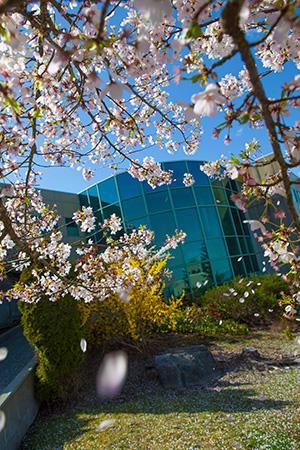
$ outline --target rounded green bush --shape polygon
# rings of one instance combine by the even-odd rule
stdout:
[[[209,314],[221,319],[231,319],[244,322],[250,324],[261,320],[267,322],[280,317],[280,309],[279,302],[283,292],[288,293],[289,289],[288,285],[282,278],[275,275],[254,276],[254,275],[249,278],[243,278],[239,277],[224,285],[207,290],[200,298],[200,304]],[[244,302],[239,302],[242,297]],[[249,295],[245,297],[247,291]],[[238,293],[233,296],[234,292]],[[234,291],[230,292],[230,289]]]
[[[41,401],[52,402],[56,401],[67,400],[78,386],[78,370],[85,357],[80,347],[80,341],[82,337],[81,320],[77,303],[71,296],[67,295],[56,302],[51,301],[48,297],[44,297],[37,303],[30,304],[23,302],[19,302],[19,307],[22,313],[21,323],[23,327],[25,337],[35,348],[38,360],[36,372],[36,388],[37,396]],[[30,279],[31,272],[28,268],[21,276],[21,281],[25,282]]]

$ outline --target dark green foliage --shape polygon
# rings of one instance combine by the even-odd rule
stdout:
[[[282,278],[275,275],[255,276],[255,275],[250,278],[245,278],[241,281],[240,277],[233,280],[229,283],[218,287],[207,290],[200,299],[200,305],[211,315],[219,319],[232,319],[244,322],[249,324],[261,322],[268,322],[279,318],[281,313],[279,302],[283,292],[288,293],[288,286]],[[232,292],[230,296],[223,295],[230,292],[230,288],[234,289],[238,294],[234,296]],[[244,303],[240,303],[239,298],[244,298]],[[247,290],[249,297],[243,296]],[[248,287],[247,285],[250,281],[254,282]]]
[[[207,314],[206,310],[196,305],[192,305],[182,309],[177,315],[176,320],[176,331],[180,333],[191,333],[195,332],[206,336],[243,335],[248,333],[248,329],[247,325],[239,323],[230,319],[224,320],[220,320],[212,316]]]
[[[42,298],[37,304],[30,304],[20,302],[19,306],[22,313],[22,317],[21,321],[24,331],[25,336],[28,340],[36,349],[38,360],[38,364],[36,372],[37,383],[36,387],[37,395],[40,400],[50,402],[66,400],[73,394],[78,385],[78,370],[84,358],[84,356],[80,348],[80,340],[82,337],[81,322],[77,303],[73,298],[67,295],[61,298],[59,302],[52,302],[46,297]],[[28,270],[22,274],[21,281],[25,282],[30,279],[30,271]]]

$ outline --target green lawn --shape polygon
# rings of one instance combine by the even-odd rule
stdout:
[[[262,371],[256,370],[240,370],[228,373],[213,388],[175,392],[165,392],[161,389],[155,390],[140,389],[130,398],[123,397],[123,401],[115,401],[102,404],[88,398],[68,408],[68,412],[63,414],[57,412],[47,416],[43,415],[39,418],[26,437],[23,448],[28,450],[47,449],[81,449],[85,450],[100,449],[151,449],[155,450],[174,449],[225,449],[298,450],[300,446],[300,399],[299,390],[300,372],[298,368],[269,368]],[[212,351],[218,354],[223,351],[223,355],[236,352],[246,345],[255,345],[264,354],[280,359],[282,354],[290,356],[296,354],[297,346],[284,338],[260,334],[253,338],[240,341],[225,341],[212,344]],[[107,419],[114,419],[113,425],[103,431],[98,430],[100,423]]]

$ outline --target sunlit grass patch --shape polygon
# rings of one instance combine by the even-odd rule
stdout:
[[[298,448],[300,443],[299,436],[299,395],[297,398],[297,387],[299,380],[299,373],[297,369],[281,369],[268,374],[257,372],[244,372],[228,375],[219,383],[221,391],[212,389],[203,391],[199,390],[177,392],[168,392],[163,395],[147,395],[129,402],[115,403],[108,403],[96,410],[77,411],[69,415],[54,416],[37,424],[28,435],[24,444],[24,449],[36,450],[57,449],[149,449],[229,449],[233,448],[279,450],[290,450]],[[106,419],[115,419],[111,426],[99,431],[99,425]],[[260,400],[261,393],[265,399]]]

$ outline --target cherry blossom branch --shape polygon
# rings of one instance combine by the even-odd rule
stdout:
[[[245,38],[244,34],[239,25],[239,15],[245,0],[233,0],[226,4],[222,15],[223,19],[225,32],[232,38],[241,55],[249,74],[249,77],[255,94],[260,103],[263,118],[268,132],[274,155],[280,167],[283,181],[286,192],[288,205],[295,224],[298,230],[300,231],[300,222],[299,217],[294,205],[290,185],[288,170],[278,142],[278,138],[274,121],[271,113],[269,109],[269,101],[266,95],[257,69],[256,64],[251,52],[249,44]]]

